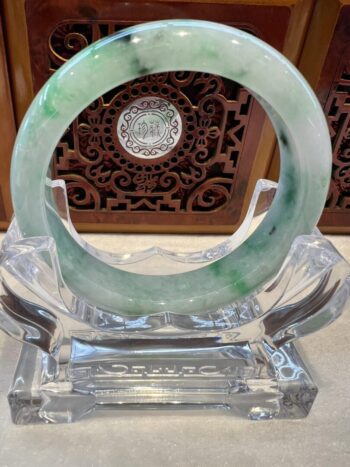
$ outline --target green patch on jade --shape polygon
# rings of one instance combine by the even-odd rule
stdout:
[[[331,168],[331,149],[327,126],[320,106],[310,87],[291,63],[275,50],[255,37],[233,28],[213,23],[191,20],[170,20],[135,26],[103,39],[80,52],[56,72],[39,93],[29,109],[18,134],[13,156],[11,179],[13,204],[19,228],[24,236],[52,236],[56,243],[62,276],[69,289],[76,295],[100,309],[125,315],[144,315],[169,311],[182,314],[201,313],[226,305],[251,293],[263,286],[278,272],[296,236],[310,233],[320,217],[326,198]],[[197,71],[216,74],[240,83],[253,91],[268,113],[276,131],[281,150],[281,173],[279,187],[273,204],[265,218],[256,231],[233,252],[208,266],[186,273],[170,275],[141,275],[120,270],[101,261],[83,249],[67,231],[57,213],[45,203],[45,183],[52,153],[65,129],[78,114],[101,95],[118,85],[149,73],[158,73],[177,70]]]

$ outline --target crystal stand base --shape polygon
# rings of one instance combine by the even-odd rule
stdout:
[[[73,338],[71,360],[61,365],[58,375],[56,360],[45,357],[41,351],[24,343],[9,398],[13,422],[18,424],[39,423],[59,423],[76,421],[90,414],[123,409],[225,409],[228,413],[253,420],[280,418],[301,418],[307,415],[317,394],[317,389],[294,344],[285,344],[277,350],[271,348],[265,343],[253,344],[220,344],[219,339],[185,339],[173,345],[170,340],[162,342],[145,339],[100,344],[96,341],[85,341]]]

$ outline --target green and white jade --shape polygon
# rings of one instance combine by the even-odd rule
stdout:
[[[278,272],[295,237],[302,234],[309,234],[317,223],[325,202],[331,171],[331,148],[327,126],[320,105],[306,81],[288,60],[275,50],[260,40],[242,31],[214,23],[191,20],[170,20],[145,24],[130,28],[101,40],[83,50],[57,71],[41,90],[30,107],[19,131],[14,151],[11,177],[13,205],[18,224],[24,237],[51,236],[55,239],[63,279],[72,292],[92,305],[101,309],[126,315],[143,315],[168,311],[185,314],[205,312],[235,301],[262,287]],[[198,71],[217,74],[238,82],[252,90],[264,106],[275,128],[281,151],[281,171],[278,190],[273,205],[256,231],[233,252],[213,263],[197,270],[173,275],[144,275],[122,271],[101,261],[83,249],[69,233],[55,211],[45,200],[46,179],[52,153],[67,125],[90,103],[113,87],[144,75],[175,70]]]

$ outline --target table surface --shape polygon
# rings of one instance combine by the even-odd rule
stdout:
[[[350,314],[348,310],[337,321],[327,328],[302,340],[301,346],[310,364],[313,376],[319,388],[319,393],[307,419],[297,420],[252,422],[235,418],[226,413],[201,411],[193,412],[116,412],[113,416],[89,418],[71,425],[16,426],[12,424],[6,398],[20,349],[20,344],[0,333],[0,467],[43,466],[92,466],[143,466],[258,466],[350,466],[350,374],[349,370],[350,352]],[[192,249],[194,239],[187,236],[130,236],[125,244],[134,244],[136,250],[153,242],[161,246]],[[91,235],[86,237],[92,244],[101,245],[106,249],[112,249],[119,243],[121,235]],[[328,236],[340,252],[350,260],[350,236]],[[217,236],[196,237],[196,247],[218,243],[221,239]]]

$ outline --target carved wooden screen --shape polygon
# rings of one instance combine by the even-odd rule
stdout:
[[[244,146],[253,106],[252,98],[246,90],[233,83],[216,76],[211,76],[201,73],[178,72],[145,77],[114,89],[82,112],[66,132],[57,149],[54,161],[54,174],[65,180],[71,207],[80,211],[80,220],[90,220],[82,214],[87,211],[95,213],[94,219],[103,222],[103,215],[117,213],[119,221],[128,220],[125,214],[140,213],[150,213],[187,214],[186,219],[192,223],[194,214],[216,212],[227,206],[233,196],[239,174],[241,179],[249,176],[250,161],[239,167],[240,159],[249,146],[253,156],[256,143],[253,139]],[[161,96],[178,110],[182,123],[182,134],[177,145],[163,156],[154,158],[140,158],[136,152],[130,154],[122,147],[115,129],[124,109],[134,102],[143,102],[151,96]],[[240,214],[239,209],[235,209],[230,222],[237,222]],[[196,222],[207,222],[206,216],[196,217]],[[143,132],[153,133],[157,131],[152,125]],[[151,222],[164,221],[158,214]],[[165,222],[171,223],[171,216]]]
[[[343,6],[340,12],[337,23],[318,86],[318,95],[326,113],[333,146],[333,164],[332,177],[329,195],[324,212],[320,222],[321,226],[340,227],[350,228],[350,6]]]
[[[117,230],[220,231],[220,225],[230,231],[239,220],[250,174],[265,117],[263,111],[247,90],[235,83],[217,76],[181,70],[177,72],[146,76],[116,88],[94,102],[77,117],[64,134],[55,152],[53,166],[53,175],[66,181],[73,222],[90,226],[95,223]],[[245,5],[173,3],[159,2],[134,4],[129,2],[89,1],[50,1],[26,0],[26,14],[34,87],[36,92],[50,75],[69,58],[90,43],[128,25],[146,21],[170,17],[209,19],[244,28],[282,50],[290,13],[290,8]],[[173,147],[155,147],[157,157],[139,156],[139,147],[128,141],[124,144],[116,130],[131,103],[138,103],[142,115],[142,106],[149,105],[149,98],[169,106],[177,115],[182,127],[181,136]],[[144,138],[161,139],[165,127],[155,118],[150,124],[138,129]]]

